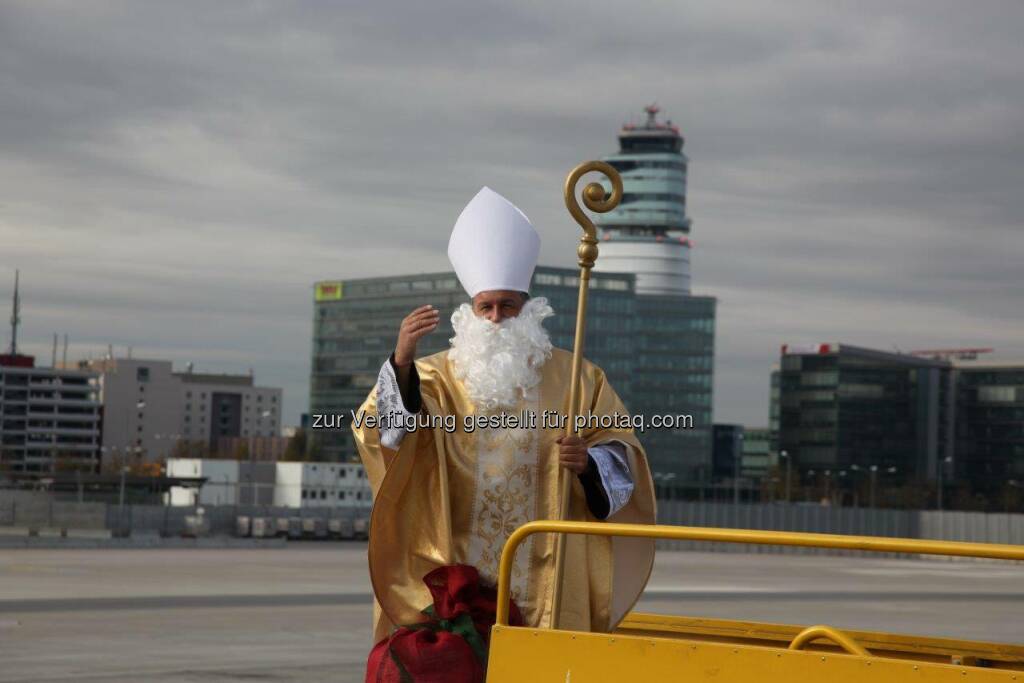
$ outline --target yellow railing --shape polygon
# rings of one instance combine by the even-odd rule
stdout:
[[[496,623],[503,626],[508,625],[510,578],[515,552],[526,537],[539,533],[549,533],[618,536],[762,545],[774,545],[901,553],[972,557],[1024,561],[1024,546],[995,544],[806,533],[649,525],[556,521],[534,521],[517,528],[510,536],[503,549],[499,567],[498,596]]]

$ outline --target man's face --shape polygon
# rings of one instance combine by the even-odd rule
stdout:
[[[472,308],[476,315],[487,319],[494,323],[499,323],[503,320],[518,316],[526,300],[522,292],[511,290],[494,290],[481,292],[473,297]]]

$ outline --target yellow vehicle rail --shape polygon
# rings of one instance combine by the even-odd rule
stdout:
[[[630,613],[614,633],[591,633],[508,626],[511,568],[516,550],[526,537],[539,533],[577,534],[787,546],[968,557],[1024,561],[1024,546],[770,531],[578,522],[535,521],[514,530],[504,547],[499,568],[497,619],[492,632],[487,683],[517,683],[529,677],[539,681],[698,681],[771,683],[801,679],[870,683],[972,681],[1024,681],[1024,646],[860,631],[842,631],[826,625],[798,626]]]

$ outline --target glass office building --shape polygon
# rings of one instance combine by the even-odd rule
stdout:
[[[885,471],[896,481],[926,482],[937,479],[939,465],[954,453],[954,397],[952,365],[947,361],[879,351],[843,344],[819,344],[806,347],[787,345],[782,348],[779,376],[779,450],[786,450],[796,466],[834,472],[850,469]]]
[[[710,416],[714,299],[691,296],[683,305],[677,299],[672,306],[636,294],[634,274],[593,273],[589,297],[585,356],[602,368],[631,413],[692,415],[694,429],[649,430],[640,436],[655,471],[675,474],[678,480],[710,465]],[[378,371],[393,349],[400,321],[413,309],[428,302],[442,310],[440,328],[420,341],[418,353],[421,357],[448,348],[453,331],[449,320],[453,311],[468,298],[452,272],[354,280],[320,282],[315,284],[310,414],[345,414],[360,405],[376,382]],[[530,295],[547,297],[557,314],[545,323],[554,345],[571,351],[574,337],[578,270],[538,266],[534,274]],[[311,457],[334,461],[354,460],[357,456],[346,418],[344,428],[311,431]]]
[[[745,427],[742,449],[741,476],[754,480],[759,480],[765,477],[769,472],[770,468],[776,464],[776,459],[772,445],[772,433],[769,428],[759,427]]]
[[[1006,487],[1024,487],[1024,365],[986,364],[956,365],[957,405],[957,434],[956,455],[949,472],[956,481],[968,481],[976,491],[992,494]]]
[[[636,295],[636,353],[632,369],[633,410],[649,416],[687,414],[693,417],[693,429],[659,429],[646,432],[643,442],[647,450],[652,471],[675,475],[673,481],[681,485],[709,481],[711,474],[712,440],[712,411],[715,311],[716,300],[712,297],[691,296]]]

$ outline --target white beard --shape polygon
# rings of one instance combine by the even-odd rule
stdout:
[[[462,382],[470,399],[479,411],[488,413],[496,409],[515,406],[529,391],[540,383],[542,366],[551,354],[553,348],[548,334],[541,322],[555,314],[545,297],[527,299],[518,316],[494,323],[475,314],[470,304],[464,304],[455,311],[451,318],[455,336],[450,339],[451,347],[448,358],[452,361],[455,376]]]

